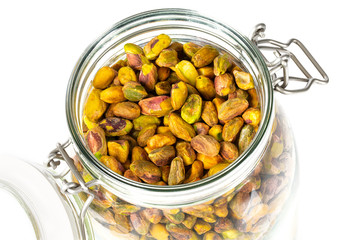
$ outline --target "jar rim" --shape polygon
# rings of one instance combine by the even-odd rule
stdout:
[[[89,46],[80,57],[70,77],[66,95],[66,115],[72,141],[78,149],[86,169],[105,184],[107,189],[115,193],[119,196],[126,196],[131,199],[134,203],[149,207],[174,207],[185,206],[207,201],[213,198],[215,194],[225,193],[232,188],[229,186],[220,187],[226,175],[228,179],[234,179],[241,176],[245,179],[245,175],[249,174],[259,160],[269,138],[274,117],[273,96],[273,90],[269,71],[259,50],[248,38],[229,26],[192,10],[176,8],[165,8],[163,9],[157,9],[139,13],[122,20],[114,25],[93,42]],[[79,86],[79,76],[84,69],[84,65],[91,57],[97,46],[101,44],[107,39],[111,38],[115,30],[120,31],[124,31],[129,28],[147,23],[150,20],[166,21],[168,19],[174,19],[184,21],[193,21],[210,26],[219,30],[236,41],[240,48],[246,52],[257,67],[260,72],[261,77],[264,78],[264,90],[265,106],[262,106],[263,110],[263,115],[258,131],[249,147],[231,164],[225,169],[214,175],[196,182],[192,183],[170,186],[160,186],[141,183],[132,181],[109,170],[101,164],[87,148],[82,138],[81,130],[76,122],[77,115],[76,110],[76,100],[77,89]],[[152,197],[140,199],[145,194]],[[231,185],[233,181],[229,180],[228,185]],[[159,202],[154,199],[163,199]],[[210,186],[217,189],[209,189]],[[238,171],[243,172],[240,175]],[[192,197],[185,197],[191,195]]]

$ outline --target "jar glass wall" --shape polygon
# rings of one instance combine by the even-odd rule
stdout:
[[[70,79],[67,95],[67,118],[73,143],[78,156],[76,164],[84,179],[89,181],[94,178],[101,181],[101,186],[92,187],[95,197],[90,208],[90,217],[120,239],[138,239],[142,236],[159,239],[168,239],[167,236],[179,239],[199,239],[218,235],[225,239],[262,239],[279,219],[279,214],[283,208],[292,190],[295,167],[295,155],[292,136],[281,110],[275,114],[272,87],[268,70],[257,48],[245,37],[230,27],[191,11],[179,9],[164,9],[135,15],[118,23],[89,46],[79,60]],[[231,55],[236,61],[254,77],[262,113],[262,120],[252,144],[237,160],[224,170],[210,177],[197,182],[174,186],[156,186],[134,182],[110,171],[95,158],[86,146],[82,130],[82,121],[83,105],[91,86],[91,82],[98,69],[104,66],[108,66],[125,57],[123,45],[130,42],[142,46],[154,37],[162,33],[169,35],[174,41],[183,42],[193,41],[203,44],[210,44]],[[85,201],[87,195],[83,194],[79,196]]]

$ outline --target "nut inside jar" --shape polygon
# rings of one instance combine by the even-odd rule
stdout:
[[[252,104],[258,102],[253,80],[251,75],[245,71],[227,54],[210,45],[200,45],[193,42],[179,43],[173,41],[168,35],[160,34],[147,43],[143,48],[132,43],[127,43],[124,47],[126,58],[114,63],[113,65],[100,68],[93,79],[92,89],[84,107],[84,132],[86,141],[93,154],[107,167],[118,174],[129,177],[123,173],[128,170],[141,181],[145,183],[163,185],[174,185],[197,181],[221,171],[239,156],[249,145],[256,132],[261,119],[260,106]],[[185,178],[193,172],[192,165],[197,159],[197,177],[190,180]],[[165,165],[171,169],[166,177],[162,177],[162,169]],[[134,160],[147,161],[140,164]],[[136,157],[140,150],[142,156]],[[118,162],[109,161],[110,157]]]
[[[226,54],[209,45],[201,45],[191,42],[184,43],[172,42],[169,36],[162,34],[153,39],[143,48],[131,43],[124,45],[127,58],[100,69],[94,78],[93,87],[84,108],[84,135],[89,148],[99,161],[114,172],[134,181],[158,185],[175,185],[195,182],[215,174],[229,166],[242,153],[247,149],[255,135],[261,119],[261,112],[257,94],[251,74],[242,69]],[[147,239],[250,239],[259,239],[274,222],[275,217],[279,210],[279,205],[287,196],[286,185],[289,180],[288,172],[291,155],[284,150],[284,130],[275,127],[270,146],[270,152],[257,166],[251,175],[236,188],[226,194],[204,204],[178,209],[165,209],[145,208],[131,204],[117,197],[102,187],[94,189],[97,194],[91,207],[101,223],[116,232],[136,238]],[[92,178],[83,168],[78,167],[86,180]]]
[[[228,192],[210,201],[201,204],[185,207],[172,209],[150,208],[138,206],[118,197],[103,187],[97,186],[91,187],[96,196],[90,206],[90,212],[95,219],[113,233],[118,234],[119,239],[246,239],[262,239],[275,223],[290,193],[293,178],[294,164],[292,140],[287,126],[280,112],[277,116],[272,132],[272,136],[264,156],[258,163],[249,176],[236,187]],[[143,179],[134,174],[132,170],[127,169],[123,175],[135,181],[154,181],[153,184],[164,185],[170,181],[176,183],[185,177],[183,184],[199,180],[205,171],[211,176],[213,169],[226,167],[228,163],[217,163],[218,160],[214,160],[213,165],[219,167],[205,169],[202,161],[196,159],[195,152],[187,151],[191,146],[190,142],[183,141],[176,144],[176,151],[181,152],[180,156],[187,161],[189,168],[185,173],[181,172],[170,177],[170,172],[179,170],[179,156],[169,165],[159,166],[160,172],[152,169],[146,164],[151,162],[145,150],[138,146],[133,147],[135,155],[131,157],[141,168],[153,173],[152,178],[139,174]],[[77,159],[76,166],[86,181],[91,181],[92,177],[82,166]],[[88,197],[81,193],[81,198],[85,201]],[[154,177],[163,179],[157,182]]]

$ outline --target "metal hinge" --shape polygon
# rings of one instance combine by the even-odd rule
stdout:
[[[265,37],[266,25],[262,23],[257,25],[256,25],[251,35],[251,40],[259,49],[270,71],[274,90],[275,90],[284,94],[289,94],[303,92],[307,91],[311,87],[313,83],[324,84],[328,83],[329,79],[327,75],[319,64],[302,43],[296,39],[290,39],[286,44],[272,39],[260,39]],[[323,79],[313,77],[309,72],[293,53],[287,49],[292,45],[296,45],[303,52],[319,73]],[[291,76],[289,72],[289,62],[292,60],[304,75],[303,77],[295,76]],[[288,85],[290,81],[304,82],[305,86],[295,89],[289,89]],[[262,52],[271,51],[275,54],[275,58],[272,62],[268,60]],[[275,74],[282,70],[282,76],[279,77]]]
[[[98,180],[95,179],[89,182],[85,182],[81,174],[77,169],[72,158],[68,154],[65,149],[71,144],[70,140],[69,140],[62,144],[58,143],[56,148],[50,152],[46,165],[49,169],[49,173],[56,179],[60,179],[62,183],[59,187],[62,193],[66,195],[74,195],[78,194],[82,192],[87,194],[89,196],[81,208],[80,213],[77,217],[79,222],[80,232],[82,239],[86,239],[85,226],[85,216],[89,207],[95,196],[93,192],[90,188],[91,187],[99,184]],[[77,181],[78,182],[68,182],[64,177],[69,171],[73,174]],[[60,169],[63,164],[63,168],[58,174],[55,170]]]

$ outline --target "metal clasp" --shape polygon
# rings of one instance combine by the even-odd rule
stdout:
[[[291,39],[286,43],[282,43],[278,41],[270,39],[260,39],[265,37],[266,25],[262,23],[257,25],[256,25],[251,35],[251,40],[259,49],[270,71],[274,90],[275,90],[284,94],[289,94],[303,92],[307,91],[311,87],[313,83],[326,84],[330,81],[327,75],[319,64],[302,43],[296,39]],[[306,56],[320,74],[323,79],[313,77],[309,72],[293,53],[287,49],[292,45],[296,45]],[[289,72],[289,64],[291,60],[293,61],[305,77],[291,76]],[[287,88],[290,81],[304,82],[306,86],[296,89],[289,89]],[[275,56],[275,60],[270,61],[264,56],[263,51],[272,51]],[[282,70],[282,76],[277,76],[277,73]]]
[[[62,144],[58,143],[56,148],[50,152],[46,166],[53,170],[48,172],[56,179],[60,179],[62,182],[60,189],[63,194],[69,195],[73,195],[78,194],[82,192],[88,194],[88,198],[84,203],[80,211],[78,218],[80,228],[80,232],[82,239],[86,239],[85,228],[85,216],[88,209],[95,196],[93,191],[89,188],[99,184],[98,180],[94,180],[87,182],[85,182],[82,176],[76,167],[72,158],[68,154],[65,149],[71,144],[70,140],[69,140]],[[70,171],[74,175],[78,183],[74,182],[69,182],[63,177]],[[65,168],[58,173],[52,171],[58,169],[62,162],[66,163],[66,166],[63,167]]]

